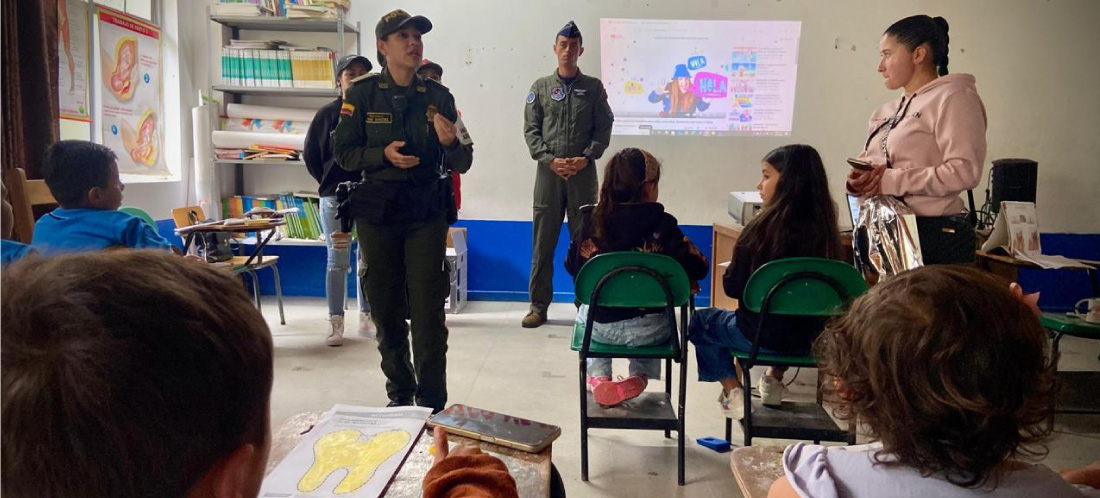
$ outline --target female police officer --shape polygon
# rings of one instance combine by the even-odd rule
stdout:
[[[448,210],[453,202],[443,181],[445,177],[444,165],[463,173],[471,167],[472,151],[457,140],[455,124],[456,114],[454,99],[445,86],[416,76],[423,54],[421,35],[433,29],[430,20],[397,9],[383,16],[376,26],[378,59],[384,70],[362,77],[348,91],[334,135],[334,153],[343,169],[362,172],[364,180],[351,194],[352,211],[366,255],[367,271],[365,287],[375,323],[390,407],[415,404],[441,411],[446,403],[446,356],[448,331],[445,324],[444,303],[450,287],[444,263]],[[407,315],[411,318],[412,348],[416,361],[415,370],[410,359]]]

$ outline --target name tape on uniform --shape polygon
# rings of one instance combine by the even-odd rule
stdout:
[[[391,113],[368,112],[366,118],[366,123],[392,123],[392,117]]]

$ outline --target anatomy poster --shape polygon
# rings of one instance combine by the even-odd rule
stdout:
[[[329,414],[304,435],[297,445],[265,479],[259,497],[264,498],[314,498],[318,497],[377,498],[394,476],[422,430],[431,410],[418,407],[386,408],[373,408],[342,405],[335,405]]]
[[[82,121],[90,121],[90,112],[88,108],[89,42],[89,29],[86,4],[83,0],[58,0],[58,43],[59,65],[58,71],[59,109],[61,118]]]
[[[160,30],[147,22],[113,10],[101,8],[99,18],[100,77],[102,90],[102,142],[117,153],[119,173],[142,182],[141,177],[172,177],[164,159],[163,138]]]

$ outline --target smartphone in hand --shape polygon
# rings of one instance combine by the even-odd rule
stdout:
[[[847,161],[849,165],[855,169],[862,171],[870,171],[873,169],[873,165],[869,162],[862,160],[854,158],[848,158]]]

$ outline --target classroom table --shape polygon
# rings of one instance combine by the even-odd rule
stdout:
[[[742,493],[745,498],[765,498],[772,484],[784,474],[782,462],[782,457],[785,447],[779,446],[758,446],[738,447],[731,452],[730,463],[732,472]]]
[[[1020,268],[1041,269],[1041,267],[1033,263],[1005,255],[1001,255],[979,250],[976,254],[975,266],[1009,282],[1017,282]],[[1096,277],[1096,267],[1100,266],[1100,262],[1087,260],[1076,260],[1092,267],[1088,268],[1063,268],[1067,270],[1073,270],[1086,271],[1089,277],[1093,297],[1100,297],[1100,285]]]
[[[263,262],[263,250],[275,234],[277,227],[285,225],[287,221],[283,218],[270,218],[261,220],[252,220],[247,224],[227,224],[223,221],[193,225],[175,229],[176,235],[185,236],[184,247],[184,253],[189,253],[196,235],[200,233],[220,233],[241,234],[255,232],[259,234],[266,232],[264,237],[256,236],[257,243],[243,264],[243,266],[250,266],[254,262],[258,264]]]
[[[493,444],[480,442],[448,433],[448,440],[453,448],[456,444],[478,445],[482,450],[502,460],[515,480],[520,498],[549,498],[550,491],[552,444],[537,455]],[[432,465],[434,457],[429,449],[433,444],[432,430],[426,429],[421,432],[409,454],[382,496],[389,498],[417,498],[421,496],[421,483],[424,476]],[[273,471],[299,441],[326,412],[312,411],[298,414],[285,421],[273,438],[268,464],[265,475]]]

